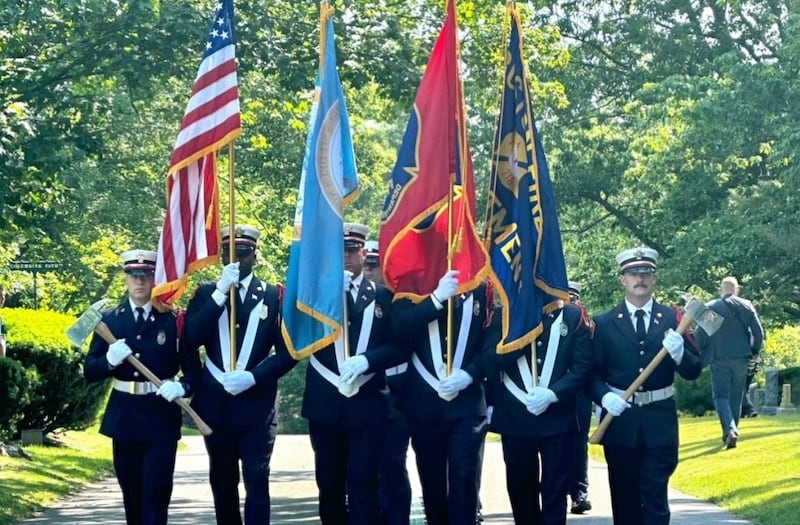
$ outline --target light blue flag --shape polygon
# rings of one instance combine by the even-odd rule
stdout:
[[[329,345],[341,336],[344,317],[343,283],[344,276],[343,209],[357,194],[358,182],[354,152],[345,102],[337,70],[332,18],[328,17],[326,23],[324,62],[317,79],[315,96],[300,183],[283,308],[283,332],[290,354],[299,360]]]

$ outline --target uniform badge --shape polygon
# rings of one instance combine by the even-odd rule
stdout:
[[[481,311],[481,305],[480,301],[476,300],[473,303],[473,316],[479,316]]]
[[[164,330],[159,330],[157,336],[157,343],[160,345],[164,345],[166,341],[166,334]]]
[[[268,307],[267,305],[262,303],[260,307],[260,309],[259,316],[261,320],[263,320],[267,319],[269,312]]]
[[[565,323],[561,322],[559,328],[561,337],[566,337],[568,334],[568,327]]]
[[[380,319],[384,316],[383,315],[382,309],[379,304],[376,304],[374,310],[374,316],[379,319]]]

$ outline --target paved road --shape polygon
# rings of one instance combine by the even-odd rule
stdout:
[[[279,435],[277,439],[272,464],[271,482],[272,504],[272,523],[277,525],[318,524],[312,453],[308,436]],[[201,437],[184,437],[185,446],[178,454],[175,477],[175,485],[170,512],[170,525],[214,524],[214,517],[211,493],[207,481],[208,462]],[[31,519],[23,521],[20,525],[45,525],[66,524],[89,525],[125,525],[120,493],[115,480],[109,479],[91,486]],[[513,525],[504,479],[504,468],[500,443],[490,441],[486,443],[481,493],[486,525]],[[670,500],[673,525],[754,525],[738,518],[710,503],[700,501],[677,491],[670,491]],[[593,461],[590,465],[590,496],[593,506],[593,510],[582,516],[569,515],[568,522],[578,525],[612,525],[605,466]],[[420,489],[414,470],[412,477],[415,499],[411,518],[417,518],[416,523],[421,523]],[[409,470],[414,469],[413,460],[409,457]]]

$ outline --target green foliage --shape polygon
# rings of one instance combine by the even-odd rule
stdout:
[[[780,370],[778,376],[779,384],[783,385],[787,384],[791,385],[791,402],[794,407],[797,407],[800,402],[800,366]],[[779,406],[783,396],[783,391],[781,387],[779,394]]]
[[[76,319],[63,314],[17,309],[4,310],[4,317],[9,327],[8,355],[25,368],[29,386],[29,402],[19,414],[18,429],[39,428],[46,432],[58,429],[85,429],[94,422],[108,389],[108,383],[87,383],[83,376],[82,369],[84,356],[80,349],[72,347],[65,335],[65,331]]]
[[[309,361],[306,359],[298,363],[293,370],[280,379],[278,386],[279,408],[279,433],[294,434],[304,434],[308,432],[308,427],[307,422],[301,415],[302,402],[305,386],[306,369]]]
[[[800,366],[800,326],[786,326],[776,329],[770,330],[761,355],[763,363],[763,367],[771,366],[782,370],[787,368]]]
[[[29,403],[28,394],[28,381],[23,367],[12,358],[0,358],[0,438],[14,436],[17,432],[17,423],[21,415],[21,410]]]
[[[675,397],[678,411],[683,414],[688,414],[694,416],[702,416],[714,409],[711,391],[711,378],[710,369],[705,368],[699,377],[693,381],[688,381],[680,377],[676,376],[675,385]]]
[[[794,110],[800,91],[800,24],[793,1],[757,0],[749,2],[520,2],[533,105],[554,181],[570,276],[583,282],[590,311],[606,309],[622,298],[613,263],[614,253],[633,244],[648,244],[661,252],[658,292],[660,301],[674,304],[673,290],[693,288],[713,295],[721,276],[735,274],[767,323],[782,324],[800,318],[800,277],[794,269],[800,264],[800,140]],[[14,304],[77,313],[99,298],[121,293],[117,253],[132,247],[155,247],[163,220],[165,169],[194,78],[212,4],[205,0],[106,2],[91,0],[37,3],[26,0],[19,9],[6,9],[0,34],[0,48],[7,59],[0,64],[0,278],[14,286]],[[243,131],[235,146],[236,217],[262,227],[261,277],[283,281],[317,64],[318,5],[280,0],[254,0],[237,6],[237,52]],[[423,70],[444,17],[443,0],[378,1],[334,3],[339,70],[350,111],[362,187],[361,197],[345,212],[346,218],[368,223],[376,235],[386,184]],[[480,216],[484,209],[507,29],[503,2],[459,1],[461,62]],[[37,275],[7,271],[3,263],[18,258],[59,258],[63,270]],[[221,202],[227,202],[226,155],[220,168]]]

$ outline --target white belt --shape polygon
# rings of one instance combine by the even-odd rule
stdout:
[[[115,390],[129,394],[140,395],[144,395],[154,393],[158,390],[158,387],[150,381],[127,381],[114,379],[112,385]]]
[[[671,385],[663,388],[649,391],[638,391],[633,394],[632,398],[628,400],[632,403],[641,406],[673,397],[674,393],[674,386]],[[608,386],[609,389],[616,394],[621,396],[625,393],[623,390]]]
[[[387,368],[385,371],[386,376],[389,377],[402,374],[406,372],[408,367],[407,362],[393,367]]]

